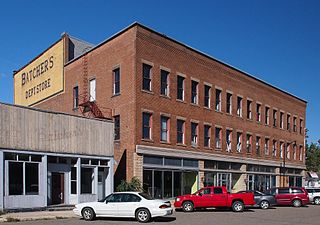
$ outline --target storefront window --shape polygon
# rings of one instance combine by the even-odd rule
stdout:
[[[172,171],[164,171],[164,198],[171,198],[172,196]]]
[[[178,196],[182,194],[181,191],[182,177],[181,173],[182,175],[182,172],[174,172],[174,196]]]
[[[166,165],[177,166],[181,166],[181,159],[175,158],[164,158],[164,164]]]
[[[77,168],[75,167],[71,167],[71,194],[77,194]]]
[[[23,195],[23,163],[21,162],[9,162],[9,195]]]
[[[163,198],[162,197],[162,171],[154,171],[154,198],[159,199]]]
[[[152,183],[152,170],[143,170],[143,188],[144,192],[148,193],[151,196],[153,196]]]
[[[215,184],[214,179],[215,181],[215,176],[216,174],[212,172],[205,172],[204,175],[205,175],[204,184],[205,188],[207,186],[214,186]]]
[[[93,172],[93,168],[86,168],[82,167],[81,170],[81,194],[93,194],[92,183],[93,185],[94,176]]]
[[[25,163],[25,180],[26,194],[29,195],[38,195],[39,193],[39,164],[37,163]]]
[[[197,172],[183,172],[183,194],[191,194],[197,191]]]
[[[184,159],[183,162],[183,166],[186,167],[198,167],[198,160]]]

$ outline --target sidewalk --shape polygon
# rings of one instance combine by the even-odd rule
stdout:
[[[0,222],[15,222],[24,221],[43,220],[63,219],[74,218],[80,218],[74,214],[72,210],[64,210],[62,211],[43,211],[25,212],[9,213],[1,215],[0,216]]]

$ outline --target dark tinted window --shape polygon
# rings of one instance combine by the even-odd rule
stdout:
[[[293,188],[292,191],[292,193],[304,193],[301,189],[295,188]]]
[[[206,188],[206,189],[201,190],[201,192],[199,192],[203,195],[212,193],[211,192],[211,189],[210,188]]]
[[[278,194],[289,194],[290,193],[289,188],[285,188],[281,189],[278,189]]]
[[[140,202],[141,200],[141,198],[133,194],[123,194],[121,201],[122,202]]]
[[[314,192],[319,193],[320,191],[320,189],[314,189]]]
[[[114,194],[112,195],[111,195],[106,199],[108,203],[109,202],[121,202],[122,200],[123,195],[121,194]]]
[[[214,194],[222,194],[223,193],[222,188],[214,188]]]
[[[307,189],[305,190],[309,193],[313,193],[314,191],[314,189]]]
[[[266,194],[269,195],[275,195],[276,194],[276,190],[277,189],[273,188],[268,190],[264,193]]]
[[[153,198],[149,195],[146,193],[139,193],[139,195],[148,200],[152,200]]]

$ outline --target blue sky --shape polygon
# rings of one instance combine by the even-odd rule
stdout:
[[[249,73],[267,82],[308,101],[306,124],[309,131],[309,142],[320,140],[320,101],[319,96],[320,72],[320,1],[302,0],[269,0],[231,1],[227,0],[215,1],[190,1],[186,0],[168,1],[164,0],[158,1],[92,1],[74,0],[64,1],[60,0],[48,1],[2,0],[0,4],[0,101],[13,103],[13,86],[12,71],[19,68],[31,59],[57,40],[64,31],[92,43],[97,44],[135,21],[139,22],[184,43]]]

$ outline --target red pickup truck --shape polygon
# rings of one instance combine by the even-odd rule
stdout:
[[[195,193],[190,195],[185,195],[176,197],[174,205],[177,208],[182,208],[183,211],[187,212],[191,212],[197,208],[206,208],[213,207],[217,208],[221,207],[227,207],[231,208],[235,212],[242,212],[246,206],[252,206],[255,204],[254,197],[253,193],[228,193],[225,186],[209,186],[199,190]]]

